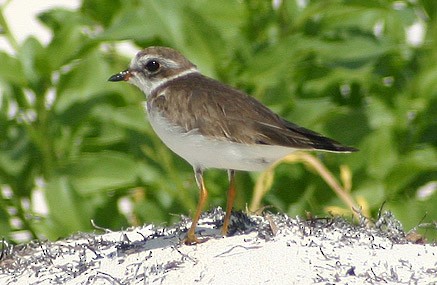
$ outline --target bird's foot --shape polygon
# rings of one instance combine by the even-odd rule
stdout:
[[[209,239],[207,238],[203,238],[199,239],[195,234],[192,234],[188,233],[183,241],[185,245],[194,245],[202,243],[207,241]]]

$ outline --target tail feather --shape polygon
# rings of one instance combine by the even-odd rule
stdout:
[[[346,146],[334,140],[324,136],[320,134],[287,121],[285,121],[285,127],[289,130],[291,135],[298,134],[302,137],[309,142],[310,146],[308,147],[318,150],[322,150],[336,152],[355,152],[359,149],[352,147]]]

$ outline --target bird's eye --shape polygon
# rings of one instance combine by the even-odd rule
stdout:
[[[145,67],[146,70],[150,72],[156,72],[160,67],[160,65],[158,61],[154,60],[151,60],[147,62],[144,67]]]

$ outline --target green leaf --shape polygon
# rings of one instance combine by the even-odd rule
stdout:
[[[9,235],[10,234],[12,229],[10,225],[10,215],[6,210],[6,203],[5,203],[2,201],[0,201],[0,236],[10,238]]]
[[[111,83],[107,82],[108,77],[111,73],[107,63],[103,61],[100,51],[94,49],[69,68],[72,68],[66,72],[61,74],[57,88],[57,97],[53,107],[56,112],[60,114],[64,112],[75,104],[80,104],[97,98],[103,96],[107,93],[107,89],[111,88]]]
[[[147,132],[150,128],[147,119],[146,111],[140,106],[129,106],[117,108],[112,107],[108,105],[100,105],[95,108],[93,113],[94,117],[101,121],[113,126],[117,126],[122,128],[134,130],[138,132],[143,133]]]
[[[248,60],[247,67],[240,76],[240,80],[249,84],[253,84],[262,89],[278,84],[284,76],[288,75],[296,71],[294,71],[300,61],[309,51],[299,49],[299,44],[303,39],[302,35],[295,35],[281,40],[275,44],[256,53]]]
[[[18,52],[18,59],[20,60],[23,72],[27,82],[35,92],[37,94],[43,93],[47,85],[47,81],[50,81],[51,71],[48,64],[47,66],[46,52],[44,48],[38,40],[33,37],[28,37],[25,41]]]
[[[104,151],[97,153],[84,154],[73,160],[70,164],[65,167],[66,172],[71,179],[71,182],[78,191],[84,195],[94,194],[95,192],[112,190],[122,188],[128,188],[136,186],[139,176],[137,172],[138,163],[127,154],[115,152]]]
[[[368,106],[366,111],[368,115],[370,127],[374,129],[389,128],[395,124],[396,118],[391,109],[378,98],[372,98],[370,103]]]
[[[367,168],[367,172],[373,179],[380,180],[384,179],[390,172],[394,166],[398,163],[399,156],[398,156],[394,138],[390,131],[382,128],[371,133],[373,134],[368,135],[364,142],[363,141],[362,146],[361,152],[365,153]]]
[[[396,46],[383,41],[377,41],[369,37],[364,37],[356,36],[345,40],[337,41],[327,41],[322,43],[319,41],[308,41],[307,46],[313,50],[325,61],[329,61],[352,62],[356,64],[362,61],[366,61],[373,60],[384,55],[386,53],[397,47]]]
[[[103,40],[126,40],[143,41],[150,40],[154,38],[158,38],[166,42],[182,46],[184,42],[183,37],[184,35],[181,14],[185,5],[184,1],[156,0],[141,0],[136,3],[128,2],[123,4],[119,13],[114,19],[112,24],[101,34],[99,35],[98,39]]]
[[[0,80],[4,83],[14,84],[22,86],[26,84],[26,78],[22,67],[20,62],[16,58],[11,56],[4,52],[0,52]]]
[[[26,165],[29,161],[28,154],[24,151],[28,151],[25,149],[23,149],[23,145],[24,144],[20,143],[12,148],[14,149],[9,149],[8,151],[4,151],[0,152],[0,168],[3,173],[13,176],[19,175],[24,169]],[[26,143],[25,141],[22,142]]]
[[[393,167],[388,175],[385,182],[387,186],[386,187],[390,192],[392,194],[400,191],[407,188],[412,181],[427,172],[436,172],[437,168],[437,151],[431,147],[426,147],[428,148],[419,149],[406,154],[402,156],[398,163]]]
[[[62,9],[54,9],[40,15],[40,19],[47,23],[51,23],[51,25],[56,31],[52,39],[47,48],[47,54],[51,55],[47,59],[47,64],[49,64],[52,70],[57,70],[62,66],[68,63],[73,59],[78,57],[79,52],[83,49],[90,40],[84,33],[83,19],[75,12]]]
[[[45,197],[49,211],[49,217],[38,226],[46,228],[49,234],[49,238],[56,239],[60,237],[64,237],[69,235],[73,232],[86,228],[90,228],[90,210],[87,206],[87,204],[79,194],[78,190],[74,187],[70,178],[66,176],[55,176],[48,181],[45,190]]]
[[[104,26],[108,26],[112,20],[114,15],[125,5],[125,1],[117,0],[83,0],[82,3],[81,12],[93,19]]]
[[[383,203],[387,202],[386,190],[382,182],[372,178],[368,180],[363,181],[358,185],[354,187],[353,193],[354,197],[363,197],[366,202],[371,209],[379,209]]]
[[[399,200],[393,200],[389,201],[384,205],[384,209],[392,211],[396,218],[402,221],[405,230],[408,231],[420,224],[426,223],[430,223],[428,228],[422,229],[423,234],[425,234],[430,237],[430,240],[435,240],[437,237],[434,226],[435,218],[437,215],[437,209],[435,206],[437,203],[437,196],[435,192],[428,200],[424,201],[419,201],[414,198],[403,197]],[[420,230],[420,227],[416,229]]]
[[[211,76],[216,77],[215,70],[214,70],[224,59],[226,51],[223,47],[225,46],[225,42],[218,30],[212,25],[199,13],[192,9],[186,8],[182,18],[183,20],[184,33],[186,36],[184,40],[187,44],[184,45],[182,52],[195,63],[201,65],[202,73]],[[194,22],[193,19],[197,19]]]

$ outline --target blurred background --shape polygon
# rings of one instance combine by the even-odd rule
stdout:
[[[107,82],[108,77],[126,68],[137,50],[152,45],[165,45],[181,51],[205,74],[249,93],[288,120],[360,149],[359,153],[349,154],[313,153],[340,182],[348,194],[371,218],[377,218],[380,208],[392,211],[407,231],[422,225],[418,231],[432,240],[436,238],[437,197],[437,1],[342,0],[221,0],[191,0],[187,1],[151,0],[15,1],[0,1],[0,236],[13,243],[22,243],[36,238],[54,240],[79,232],[95,231],[91,221],[101,227],[117,230],[146,223],[169,224],[179,220],[180,214],[191,215],[197,203],[198,193],[191,166],[166,148],[153,132],[142,109],[143,94],[133,86]],[[352,217],[351,211],[316,172],[301,163],[282,163],[269,170],[270,183],[259,183],[266,173],[237,173],[236,209],[243,210],[256,199],[261,198],[256,207],[270,206],[269,211],[284,212],[291,216],[328,216],[332,214]],[[210,170],[205,172],[205,181],[210,194],[207,208],[226,205],[227,176],[225,171]],[[256,197],[253,190],[261,184],[262,197]]]

